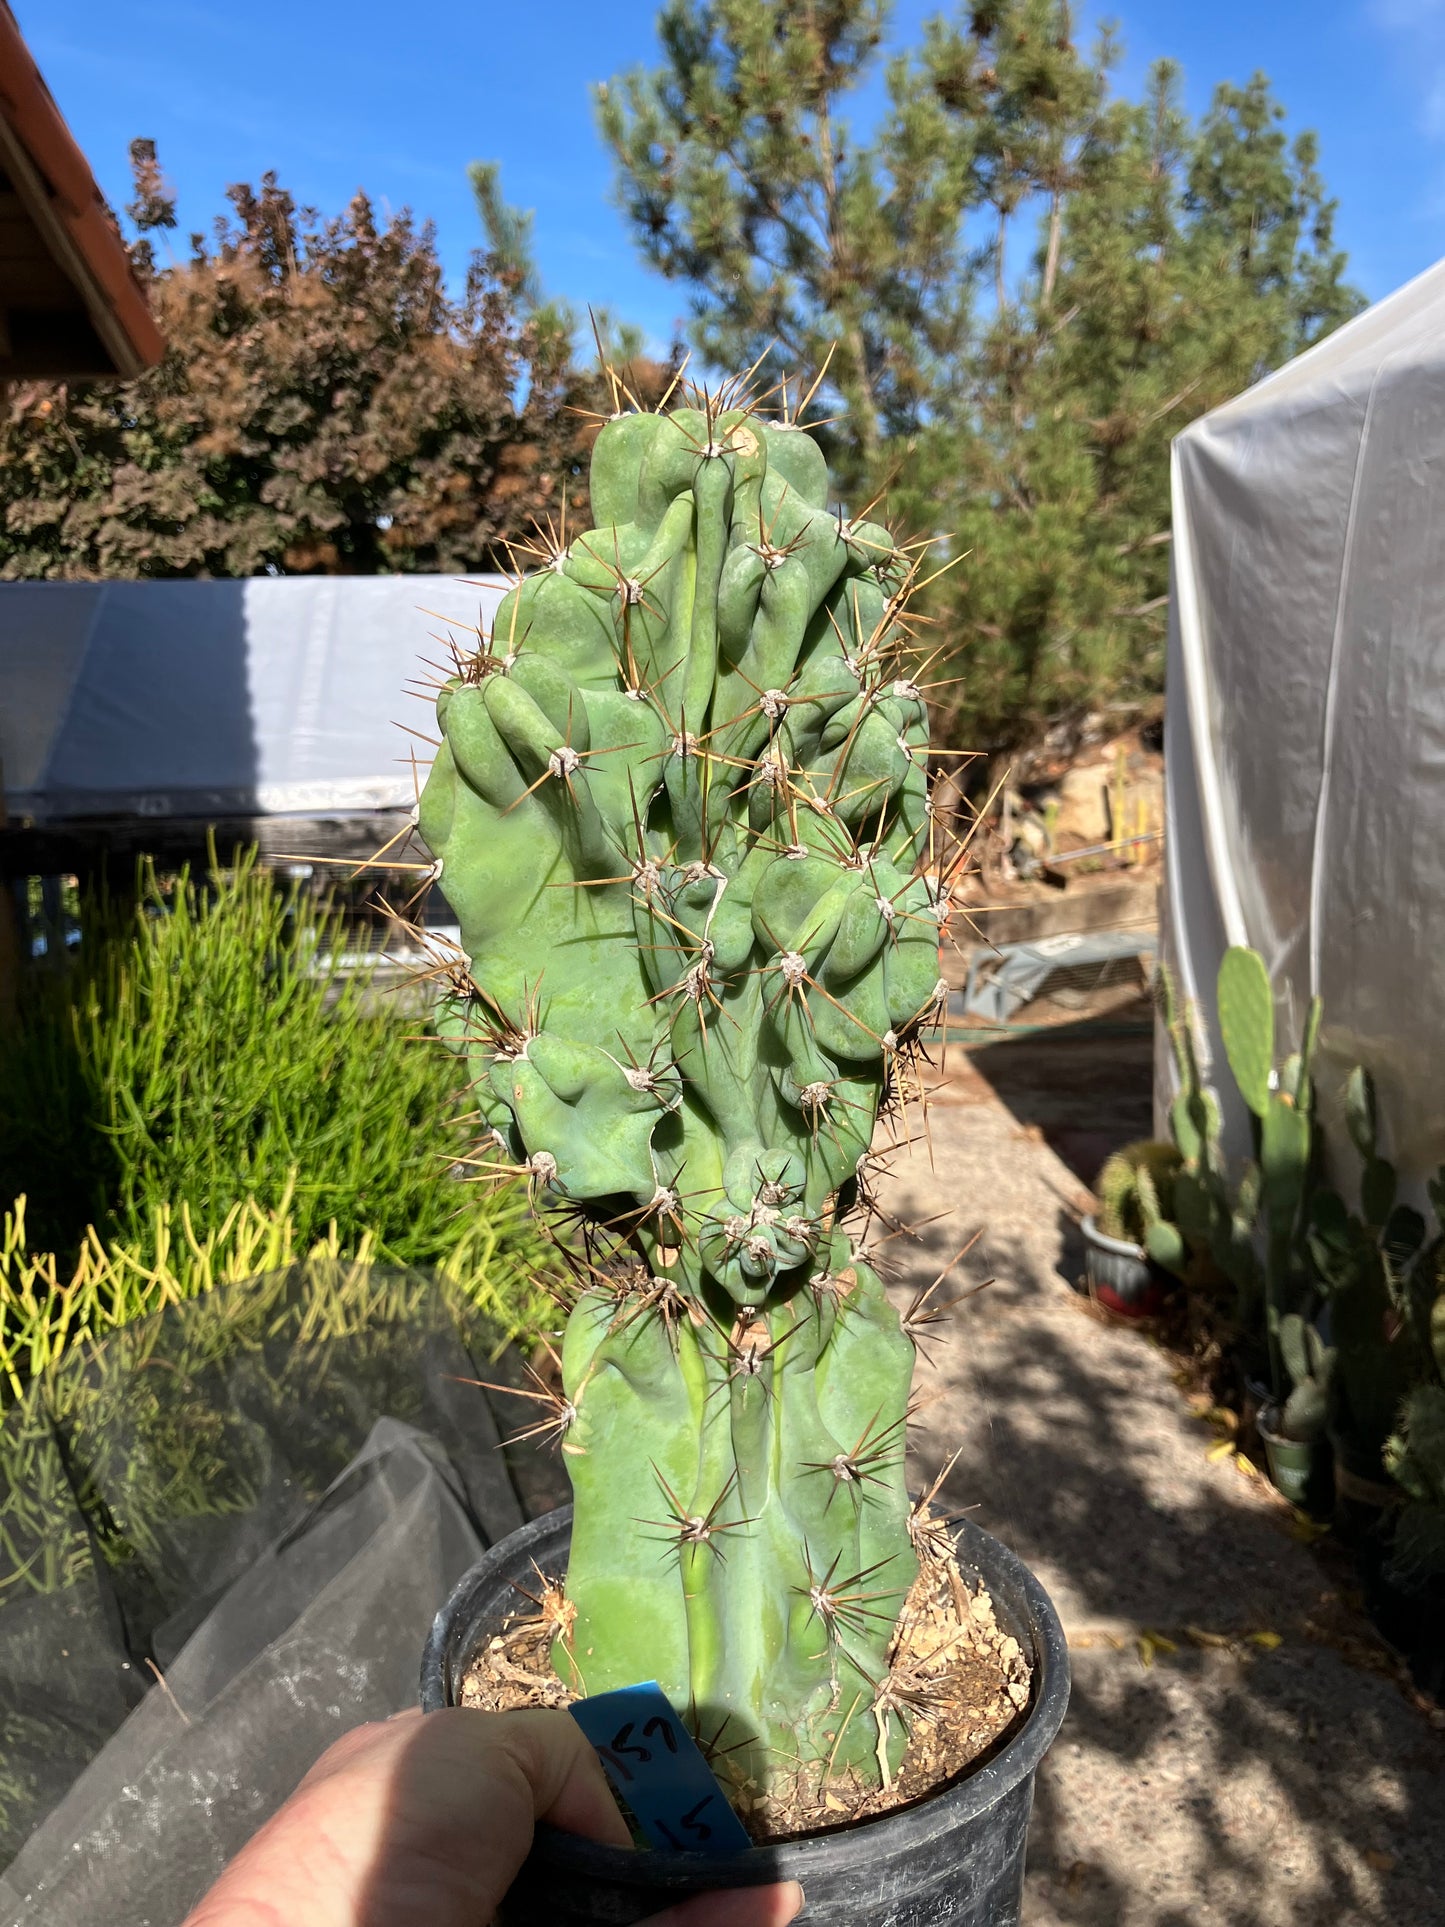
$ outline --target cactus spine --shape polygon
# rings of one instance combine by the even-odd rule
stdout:
[[[937,949],[946,907],[915,868],[929,841],[926,705],[903,660],[902,613],[915,568],[884,527],[830,511],[822,453],[797,426],[765,420],[727,391],[666,413],[621,413],[600,430],[590,468],[596,528],[570,542],[539,542],[531,572],[500,603],[489,644],[461,666],[436,703],[443,737],[421,801],[420,826],[460,922],[471,978],[449,1016],[503,1164],[528,1174],[539,1200],[587,1228],[588,1277],[566,1325],[560,1429],[576,1502],[568,1592],[577,1619],[553,1656],[560,1674],[588,1694],[655,1677],[715,1751],[718,1770],[754,1787],[831,1770],[878,1779],[889,1637],[916,1568],[902,1466],[913,1344],[845,1227],[880,1103],[939,1004]]]

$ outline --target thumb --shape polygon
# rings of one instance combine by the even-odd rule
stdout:
[[[803,1889],[796,1881],[788,1881],[777,1885],[747,1887],[704,1894],[680,1903],[643,1922],[641,1927],[784,1927],[797,1916],[804,1904]]]

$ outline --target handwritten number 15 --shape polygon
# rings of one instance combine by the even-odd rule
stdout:
[[[714,1796],[710,1794],[706,1796],[680,1818],[679,1824],[681,1828],[695,1837],[695,1843],[699,1844],[711,1838],[712,1827],[700,1819],[703,1809],[710,1804]],[[694,1842],[681,1841],[665,1822],[657,1821],[657,1826],[670,1846],[679,1851],[686,1851]]]

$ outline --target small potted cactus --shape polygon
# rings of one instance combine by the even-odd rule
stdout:
[[[1282,1402],[1271,1400],[1261,1405],[1255,1424],[1265,1448],[1270,1478],[1280,1493],[1294,1505],[1314,1510],[1320,1508],[1321,1460],[1319,1446],[1325,1432],[1329,1408],[1329,1387],[1335,1356],[1312,1321],[1297,1311],[1282,1315],[1279,1331],[1281,1360],[1291,1386]]]
[[[926,696],[907,660],[906,606],[920,563],[880,524],[833,510],[821,450],[795,421],[766,419],[732,387],[664,412],[621,410],[600,429],[591,462],[592,531],[539,542],[479,653],[461,662],[436,702],[442,736],[418,817],[465,946],[446,1023],[469,1062],[496,1169],[524,1174],[539,1208],[570,1221],[582,1271],[543,1425],[557,1436],[576,1500],[569,1523],[546,1517],[488,1556],[439,1616],[424,1671],[425,1704],[450,1698],[486,1605],[550,1558],[568,1561],[551,1663],[569,1689],[586,1697],[655,1679],[712,1754],[728,1789],[766,1789],[786,1775],[876,1784],[898,1768],[907,1710],[887,1665],[890,1637],[936,1523],[909,1502],[903,1460],[915,1344],[859,1243],[879,1105],[916,1095],[919,1039],[944,1006],[937,954],[949,904],[932,846]],[[1033,1769],[1062,1717],[1068,1666],[1048,1600],[1004,1548],[968,1527],[960,1555],[984,1577],[1034,1667],[1028,1717],[985,1768],[928,1804],[820,1840],[732,1856],[623,1853],[545,1835],[534,1853],[516,1919],[638,1919],[688,1889],[799,1874],[809,1891],[808,1920],[894,1920],[883,1894],[916,1894],[910,1921],[1015,1921]],[[960,1907],[950,1858],[972,1856],[972,1900]]]
[[[1088,1283],[1109,1309],[1136,1316],[1159,1310],[1165,1287],[1173,1282],[1155,1250],[1174,1258],[1183,1246],[1173,1222],[1173,1185],[1182,1160],[1173,1143],[1140,1139],[1111,1154],[1100,1170],[1095,1187],[1099,1202],[1098,1213],[1082,1220]]]

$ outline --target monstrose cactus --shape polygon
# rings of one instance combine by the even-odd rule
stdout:
[[[880,1104],[906,1074],[915,1039],[940,1008],[937,955],[947,896],[930,878],[926,703],[904,660],[903,609],[916,569],[885,528],[832,510],[823,455],[796,425],[762,418],[729,390],[662,413],[622,412],[601,428],[591,462],[592,532],[536,544],[536,566],[501,601],[490,636],[439,694],[442,739],[421,800],[420,827],[461,927],[466,963],[448,1022],[469,1063],[499,1165],[528,1173],[539,1201],[583,1226],[587,1281],[568,1317],[556,1424],[577,1501],[567,1591],[574,1618],[553,1652],[560,1675],[588,1695],[656,1677],[734,1782],[759,1788],[846,1771],[873,1782],[902,1747],[887,1662],[890,1635],[917,1567],[902,1465],[914,1345],[847,1229]]]

